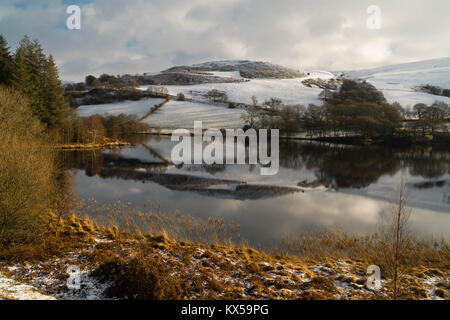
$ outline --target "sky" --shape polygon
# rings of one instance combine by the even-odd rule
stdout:
[[[214,60],[242,59],[267,61],[301,70],[353,70],[450,56],[450,0],[337,0],[115,0],[1,0],[0,5],[0,33],[6,38],[13,50],[25,34],[40,41],[47,53],[53,54],[64,80],[81,81],[87,75],[138,73],[160,71],[176,65],[185,65]],[[69,5],[78,5],[81,9],[81,30],[69,30],[65,24],[69,15],[65,12]],[[372,5],[380,7],[380,29],[368,28],[367,21],[373,18],[373,12],[368,13],[367,8]]]

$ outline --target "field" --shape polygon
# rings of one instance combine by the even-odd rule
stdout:
[[[244,124],[240,116],[246,111],[239,109],[232,109],[222,106],[217,106],[200,103],[196,103],[181,101],[171,101],[150,117],[144,120],[147,123],[153,127],[157,127],[163,129],[170,129],[183,128],[190,129],[194,127],[194,121],[203,121],[203,128],[241,128]]]

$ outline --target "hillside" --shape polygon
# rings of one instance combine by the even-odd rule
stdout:
[[[239,60],[226,60],[224,61],[214,61],[197,64],[190,66],[177,66],[161,72],[164,73],[168,73],[179,72],[183,73],[217,71],[225,72],[238,71],[242,77],[249,79],[260,79],[264,78],[279,79],[285,79],[300,78],[306,75],[300,71],[296,71],[292,69],[266,62],[259,61]]]
[[[259,105],[273,97],[280,98],[284,105],[322,105],[323,101],[318,97],[324,88],[334,90],[338,88],[343,78],[366,80],[382,92],[389,103],[398,102],[408,109],[418,103],[430,105],[436,101],[442,101],[450,104],[450,98],[445,96],[450,88],[450,58],[439,59],[381,67],[364,70],[335,73],[319,70],[299,72],[288,68],[265,62],[242,60],[231,60],[207,62],[190,66],[178,66],[156,73],[123,77],[129,80],[135,80],[140,86],[132,92],[140,91],[145,97],[146,89],[162,85],[173,98],[182,92],[187,101],[180,102],[172,101],[153,116],[147,122],[161,129],[171,129],[175,127],[192,127],[193,119],[203,120],[207,127],[240,127],[242,123],[241,116],[245,107],[252,104],[252,97],[256,97]],[[123,112],[128,114],[132,113],[145,114],[154,104],[149,98],[135,102],[127,101],[119,101],[107,104],[94,103],[86,103],[78,109],[80,114],[87,115]],[[213,102],[209,93],[213,90],[217,90],[226,97],[225,103]],[[227,102],[232,102],[236,108],[227,109]],[[180,111],[185,117],[177,117]]]
[[[364,70],[343,72],[340,77],[355,79],[361,79],[366,80],[372,84],[378,89],[381,90],[389,102],[398,102],[405,106],[412,106],[418,103],[432,104],[436,100],[445,102],[450,105],[450,98],[431,94],[421,91],[420,87],[427,85],[437,86],[443,89],[450,89],[450,58],[443,58],[441,59],[427,60],[403,64],[387,66]]]

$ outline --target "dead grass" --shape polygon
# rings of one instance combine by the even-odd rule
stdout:
[[[117,258],[102,264],[93,272],[93,276],[99,278],[103,281],[107,281],[111,283],[106,292],[107,296],[117,298],[121,298],[143,300],[174,300],[181,299],[183,292],[179,277],[173,277],[164,260],[158,255],[146,254],[142,253],[128,260]]]
[[[52,274],[63,283],[67,277],[65,270],[68,264],[79,264],[82,268],[92,270],[96,278],[111,284],[106,293],[108,297],[136,299],[388,299],[389,284],[381,291],[377,293],[360,289],[365,287],[366,273],[369,257],[351,258],[333,257],[331,253],[325,256],[315,256],[301,257],[297,255],[290,255],[284,250],[268,253],[245,246],[241,247],[185,241],[176,241],[164,233],[157,235],[147,234],[143,236],[129,234],[116,226],[105,227],[96,225],[89,219],[72,216],[61,220],[57,239],[51,231],[46,240],[38,244],[17,246],[0,249],[0,265],[22,264],[26,261],[41,266],[36,272],[40,276],[44,273]],[[415,266],[399,288],[399,299],[425,299],[430,297],[429,290],[423,282],[431,278],[441,279],[436,285],[436,296],[448,299],[448,268],[442,268],[430,265]],[[344,292],[334,284],[335,280],[349,286]],[[30,274],[22,279],[31,282]],[[429,256],[435,257],[436,252]]]
[[[349,259],[362,262],[362,269],[369,264],[375,264],[383,267],[383,260],[380,254],[384,245],[383,240],[378,233],[362,235],[350,235],[339,230],[327,229],[320,230],[299,234],[292,234],[282,239],[281,254],[291,255],[314,260],[318,258]],[[450,270],[450,244],[447,238],[415,238],[413,236],[405,254],[410,271],[419,266],[425,266],[439,270]]]

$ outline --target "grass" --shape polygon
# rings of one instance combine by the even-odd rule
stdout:
[[[101,225],[85,217],[69,216],[61,220],[56,231],[56,216],[46,236],[39,243],[0,247],[0,266],[21,265],[14,277],[24,275],[22,281],[37,281],[33,274],[39,279],[46,273],[57,279],[63,289],[67,276],[66,271],[67,265],[80,265],[81,269],[91,270],[91,277],[109,285],[104,297],[130,299],[389,299],[391,290],[388,279],[380,293],[364,289],[367,268],[376,258],[375,244],[376,236],[352,236],[336,231],[325,231],[300,235],[292,235],[283,241],[285,247],[268,250],[257,250],[244,243],[215,242],[216,237],[204,237],[202,241],[189,240],[183,231],[184,240],[177,240],[166,232],[155,233],[161,226],[155,227],[154,233],[130,233],[130,224],[123,228],[113,225]],[[399,299],[428,299],[432,294],[448,300],[449,276],[448,244],[442,239],[442,243],[418,240],[415,247],[424,256],[411,265],[399,291]],[[435,278],[434,294],[425,283]],[[347,289],[339,288],[335,283],[342,283]],[[48,284],[42,282],[41,287],[47,288]],[[203,222],[201,228],[209,226]],[[53,292],[54,288],[48,288],[49,292]]]
[[[224,244],[239,243],[240,239],[239,230],[239,225],[232,223],[227,223],[223,218],[215,218],[203,219],[194,217],[190,215],[184,215],[177,211],[169,213],[161,211],[160,206],[149,203],[145,204],[143,208],[139,208],[130,202],[124,202],[118,201],[114,203],[102,205],[92,199],[78,202],[74,210],[76,216],[85,217],[89,216],[92,220],[94,224],[104,226],[111,230],[116,227],[120,227],[121,232],[126,235],[141,238],[145,237],[158,236],[164,234],[169,238],[178,241],[184,241],[215,244]]]
[[[144,300],[177,300],[182,298],[183,294],[180,278],[173,277],[165,262],[160,256],[154,255],[150,252],[142,252],[130,259],[124,259],[116,258],[103,263],[93,272],[93,276],[98,278],[102,281],[107,281],[112,283],[106,291],[106,295],[111,298],[120,298]]]

